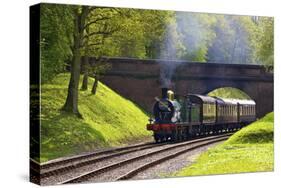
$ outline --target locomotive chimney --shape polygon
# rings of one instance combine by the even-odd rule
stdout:
[[[168,89],[169,88],[162,88],[162,98],[168,98],[168,93],[167,95]]]

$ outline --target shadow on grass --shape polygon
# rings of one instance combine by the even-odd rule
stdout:
[[[41,121],[41,162],[44,161],[64,156],[74,155],[79,153],[84,152],[90,151],[97,148],[110,146],[109,145],[101,132],[98,131],[88,124],[83,121],[83,119],[77,118],[77,116],[68,113],[62,112],[49,119],[47,118]]]

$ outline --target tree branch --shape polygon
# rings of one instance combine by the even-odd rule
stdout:
[[[88,48],[89,47],[97,45],[100,45],[104,43],[102,42],[98,42],[96,43],[88,44]]]
[[[97,23],[97,22],[110,19],[112,17],[101,17],[103,18],[99,18],[93,21],[87,23],[84,27],[84,29],[88,27],[92,24]]]
[[[88,38],[94,35],[105,35],[103,36],[109,35],[117,31],[117,29],[112,29],[114,30],[106,31],[97,31],[90,33],[89,34],[84,36],[84,38],[87,38],[88,36]]]

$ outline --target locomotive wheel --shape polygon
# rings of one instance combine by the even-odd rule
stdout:
[[[161,138],[161,142],[165,142],[165,136],[162,136]]]
[[[161,142],[160,136],[158,134],[154,134],[154,139],[156,143]]]
[[[172,141],[174,142],[177,141],[177,136],[176,131],[172,131],[171,140]]]

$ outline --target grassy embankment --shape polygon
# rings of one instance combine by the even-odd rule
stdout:
[[[199,157],[195,163],[177,172],[174,176],[192,176],[197,175],[220,174],[263,171],[272,171],[273,169],[274,154],[273,153],[273,132],[274,116],[273,112],[268,114],[263,118],[242,129],[238,132],[229,138],[226,142],[211,149],[199,156]]]
[[[94,80],[90,77],[89,82],[89,91],[79,91],[79,108],[80,112],[83,116],[83,120],[73,115],[61,112],[60,109],[64,104],[67,94],[67,88],[70,74],[60,74],[51,82],[42,85],[41,100],[42,104],[41,111],[41,157],[40,162],[42,162],[59,157],[76,154],[95,149],[105,147],[109,147],[126,144],[131,141],[138,139],[142,140],[147,138],[150,134],[145,128],[148,118],[147,114],[132,102],[119,95],[106,86],[100,83],[96,95],[91,95],[90,90]]]

